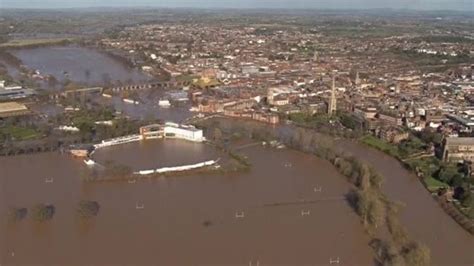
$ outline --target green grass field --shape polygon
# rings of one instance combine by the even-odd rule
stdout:
[[[445,188],[449,187],[449,185],[438,180],[430,176],[424,179],[424,183],[425,183],[427,189],[431,192],[433,192],[440,188],[446,187]]]
[[[10,136],[14,139],[19,141],[24,140],[30,140],[39,137],[39,133],[35,131],[36,130],[30,128],[16,127],[11,126],[9,127],[4,127],[0,128],[0,133],[4,135]]]
[[[386,142],[371,135],[366,135],[360,139],[361,142],[367,145],[377,149],[386,153],[396,158],[400,158],[400,155],[398,150],[397,147]]]

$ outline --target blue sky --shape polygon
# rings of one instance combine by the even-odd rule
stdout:
[[[104,7],[108,6],[115,7],[149,6],[164,7],[180,7],[219,8],[337,8],[352,9],[389,8],[400,8],[430,10],[453,10],[472,11],[474,14],[474,0],[0,0],[0,7],[7,8],[60,8],[83,7]]]

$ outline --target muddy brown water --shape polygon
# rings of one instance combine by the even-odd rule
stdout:
[[[364,146],[356,142],[341,140],[338,145],[338,148],[354,155],[370,164],[381,174],[385,177],[383,188],[384,193],[392,200],[404,204],[400,216],[402,223],[407,229],[410,236],[414,239],[426,244],[431,249],[432,265],[474,265],[474,237],[457,224],[451,217],[446,214],[426,190],[414,174],[407,170],[395,159],[377,150]]]
[[[373,265],[373,254],[368,244],[369,240],[357,216],[345,201],[344,196],[351,188],[329,163],[292,150],[271,150],[258,146],[241,150],[252,160],[252,170],[244,173],[183,176],[173,178],[143,179],[131,185],[126,182],[108,183],[82,183],[78,173],[84,169],[83,163],[64,155],[50,153],[0,158],[2,194],[1,261],[2,265],[85,265],[250,265],[313,265],[329,265],[330,259],[340,259],[340,265]],[[212,157],[214,152],[206,148],[202,149],[187,145],[157,145],[158,151],[150,151],[136,143],[137,147],[129,147],[129,151],[138,151],[125,157],[118,155],[121,148],[110,150],[110,155],[118,160],[132,162],[158,152],[186,160],[186,153]],[[5,224],[5,214],[8,207],[31,207],[38,203],[50,203],[56,205],[56,213],[52,221],[39,225],[28,218],[16,224]],[[87,224],[80,223],[75,216],[75,206],[80,199],[97,200],[101,206],[99,215]],[[54,183],[45,183],[45,177],[54,177]],[[244,212],[244,218],[236,218],[236,212]],[[312,204],[298,204],[302,200],[310,200]],[[302,216],[301,211],[310,211],[309,215]],[[135,209],[138,202],[145,209]]]
[[[96,150],[93,155],[93,159],[100,164],[104,164],[108,161],[112,161],[119,164],[131,167],[134,171],[154,169],[164,167],[179,166],[199,163],[205,161],[218,159],[223,155],[213,147],[209,145],[176,139],[156,139],[107,147]]]

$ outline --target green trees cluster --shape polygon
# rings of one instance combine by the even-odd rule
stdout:
[[[458,200],[463,207],[468,208],[473,208],[473,198],[472,193],[470,187],[471,186],[469,178],[467,177],[468,171],[463,166],[459,166],[455,164],[441,164],[440,168],[433,176],[440,181],[450,185],[454,189],[454,193],[453,197]]]
[[[379,190],[383,181],[382,177],[366,164],[362,163],[355,158],[354,157],[337,155],[336,158],[331,161],[341,174],[348,178],[348,180],[356,186],[351,202],[354,208],[361,218],[364,224],[371,230],[379,227],[383,225],[385,221],[385,208],[386,202]]]
[[[356,119],[354,115],[347,113],[340,112],[338,116],[341,123],[343,125],[347,128],[354,130],[361,130],[363,129],[363,125]]]
[[[59,124],[73,125],[79,128],[78,136],[82,138],[83,141],[95,141],[132,134],[136,134],[141,126],[147,122],[116,117],[111,108],[98,106],[89,108],[85,107],[81,110],[76,112],[63,114],[50,123]],[[110,120],[114,121],[112,125],[108,125],[96,124],[97,121],[110,121]]]

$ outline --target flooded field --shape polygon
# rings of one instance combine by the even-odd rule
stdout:
[[[97,150],[93,155],[93,159],[99,163],[103,163],[107,161],[111,161],[131,167],[133,171],[161,168],[164,167],[185,165],[194,164],[205,161],[218,159],[221,155],[218,151],[211,146],[201,143],[197,143],[181,140],[168,139],[164,140],[159,139],[157,140],[149,140],[121,145],[108,147]],[[184,152],[176,152],[178,151],[186,151]]]
[[[56,205],[56,213],[52,221],[39,225],[28,218],[16,224],[7,224],[3,218],[0,264],[7,265],[29,264],[42,265],[71,265],[72,260],[75,264],[114,265],[250,265],[318,265],[329,265],[330,260],[339,260],[341,265],[373,265],[373,254],[368,244],[369,240],[357,216],[344,199],[351,187],[328,162],[292,150],[275,150],[257,146],[241,150],[252,162],[253,168],[248,172],[223,175],[218,174],[185,176],[172,178],[142,179],[133,184],[125,182],[107,183],[83,183],[78,175],[84,168],[83,163],[64,155],[53,153],[0,158],[1,204],[2,218],[8,207],[30,207],[39,203],[50,203]],[[183,145],[171,142],[156,143],[148,147],[139,145],[113,148],[97,155],[132,163],[155,162],[154,158],[193,160],[193,155],[214,157],[214,151],[188,144]],[[81,223],[75,215],[76,204],[80,199],[97,200],[101,207],[99,215],[88,224]],[[129,156],[123,156],[118,152],[125,147]],[[45,177],[54,178],[54,183],[45,183]],[[169,154],[160,155],[161,148]],[[138,203],[144,209],[136,209]]]
[[[101,85],[109,83],[137,83],[149,80],[150,78],[138,70],[132,69],[115,59],[105,54],[95,50],[87,48],[75,46],[53,46],[49,47],[43,47],[27,49],[14,50],[10,51],[24,63],[28,67],[32,69],[39,70],[42,75],[53,75],[58,81],[63,82],[68,80],[92,86],[95,85]]]

